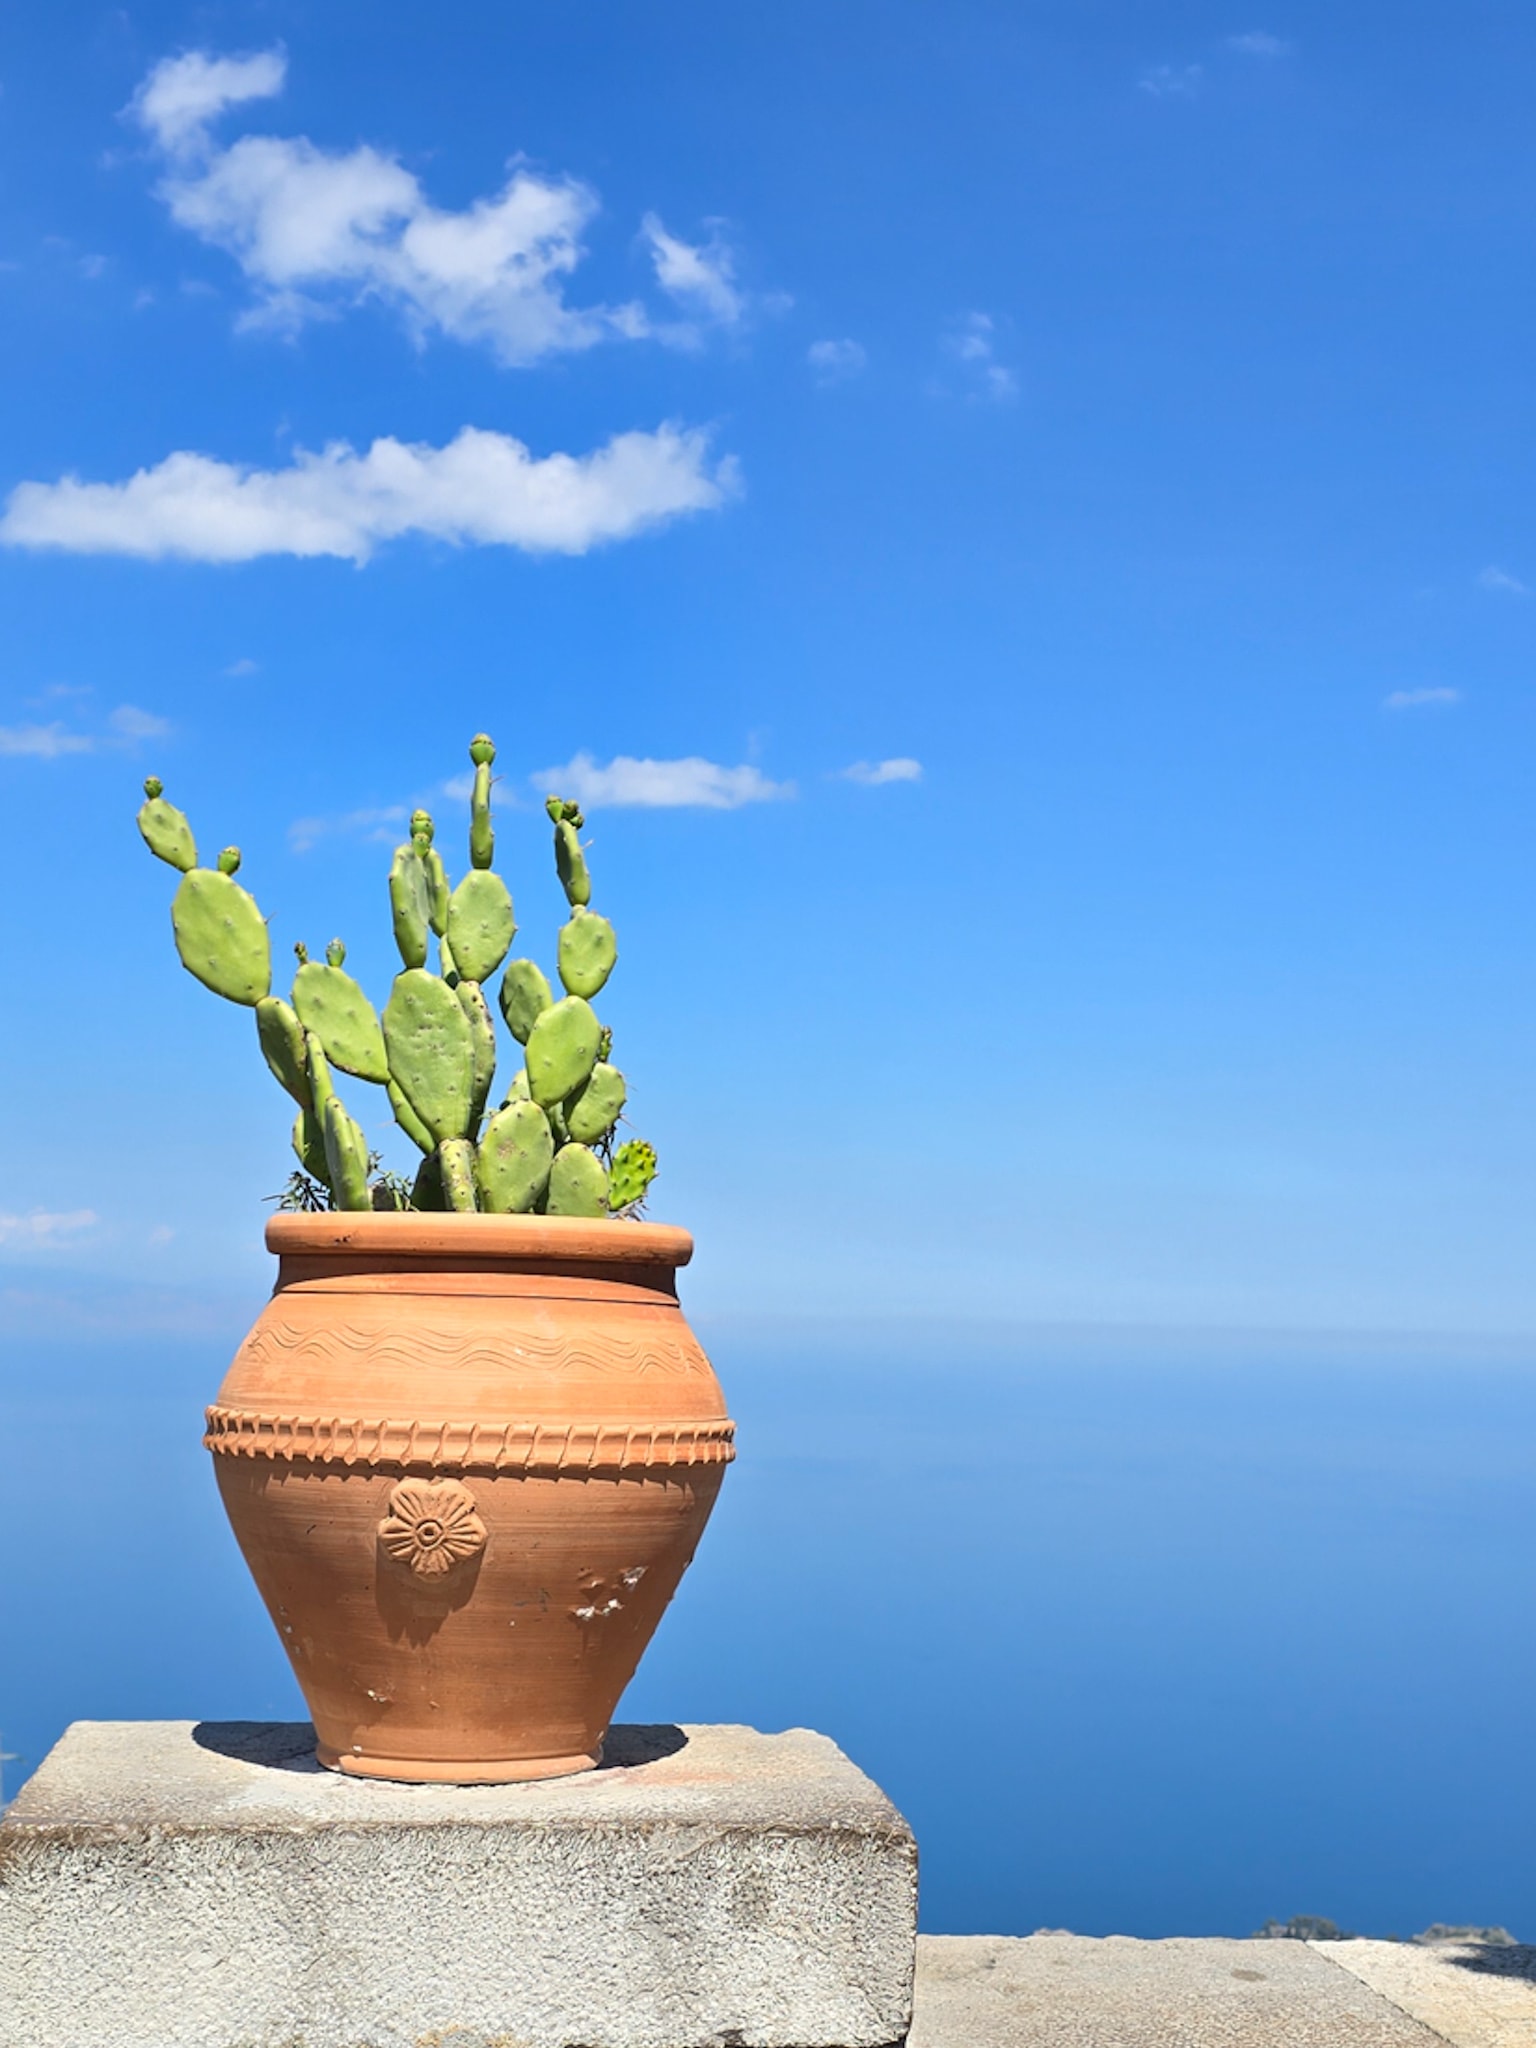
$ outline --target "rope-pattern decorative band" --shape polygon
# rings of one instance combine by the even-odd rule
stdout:
[[[638,1468],[669,1468],[730,1462],[734,1457],[734,1424],[727,1420],[704,1422],[660,1422],[642,1425],[441,1422],[276,1415],[216,1406],[208,1408],[205,1446],[215,1454],[306,1460],[352,1466],[401,1468],[426,1467],[434,1471],[558,1475]]]

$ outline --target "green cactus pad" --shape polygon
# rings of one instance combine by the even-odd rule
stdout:
[[[558,943],[558,969],[562,982],[569,993],[589,999],[599,993],[610,976],[617,959],[616,938],[608,919],[578,906],[560,932]]]
[[[321,1122],[312,1112],[301,1109],[295,1117],[292,1133],[292,1148],[303,1170],[325,1186],[330,1187],[329,1170]]]
[[[477,1152],[477,1176],[482,1209],[495,1214],[519,1214],[533,1211],[545,1192],[554,1155],[554,1142],[547,1116],[536,1104],[524,1099],[500,1108],[485,1127]]]
[[[488,871],[493,863],[494,841],[490,808],[491,770],[496,750],[490,738],[482,732],[471,741],[469,751],[475,769],[471,800],[470,850],[472,868],[477,871]]]
[[[441,938],[446,931],[450,897],[450,890],[445,867],[441,857],[434,847],[428,847],[421,856],[427,883],[429,902],[429,923],[434,934]]]
[[[439,1146],[437,1158],[446,1208],[457,1213],[473,1213],[478,1207],[475,1174],[475,1148],[466,1138],[448,1139]]]
[[[305,1029],[315,1032],[332,1064],[361,1079],[383,1084],[390,1075],[379,1019],[360,985],[341,966],[308,961],[298,968],[292,990],[293,1007]]]
[[[401,1089],[392,1078],[385,1084],[397,1125],[424,1154],[435,1150],[436,1140],[412,1107]]]
[[[562,817],[555,822],[554,843],[557,872],[569,902],[574,908],[589,904],[591,891],[590,876],[576,827],[568,818]]]
[[[411,1192],[411,1207],[419,1212],[438,1213],[445,1209],[438,1156],[435,1147],[421,1162]]]
[[[307,1071],[304,1033],[299,1018],[287,1002],[278,997],[268,996],[256,1002],[255,1013],[260,1045],[268,1067],[279,1083],[303,1109],[311,1109],[313,1100]]]
[[[504,1107],[520,1101],[526,1102],[532,1100],[529,1091],[526,1067],[519,1067],[515,1073],[503,1101]]]
[[[469,1121],[465,1129],[473,1137],[484,1113],[494,1078],[496,1062],[496,1041],[493,1020],[480,983],[467,979],[459,979],[454,992],[470,1023],[472,1037],[473,1081]]]
[[[570,1137],[581,1144],[594,1145],[613,1128],[623,1108],[627,1092],[625,1078],[619,1069],[600,1060],[594,1067],[586,1085],[564,1103],[564,1115]]]
[[[653,1147],[644,1140],[630,1140],[616,1149],[610,1163],[608,1201],[610,1209],[616,1213],[630,1208],[642,1200],[657,1172],[657,1157]]]
[[[427,870],[414,843],[397,847],[390,869],[389,885],[394,936],[405,967],[418,970],[425,965],[431,909],[431,894]]]
[[[487,981],[506,956],[516,931],[512,898],[500,876],[488,870],[475,870],[464,876],[449,898],[447,938],[455,966],[462,978],[477,982]]]
[[[147,845],[157,857],[185,874],[195,868],[197,859],[195,842],[188,820],[181,811],[164,800],[161,794],[162,786],[158,778],[150,777],[144,784],[146,798],[137,815],[138,828]]]
[[[527,1040],[526,1059],[531,1098],[545,1108],[558,1104],[586,1083],[596,1061],[601,1027],[589,1004],[581,997],[569,995],[539,1015]]]
[[[230,876],[214,870],[196,869],[183,875],[171,909],[177,950],[184,966],[207,987],[231,1001],[252,1007],[270,992],[271,965],[268,929],[252,896]]]
[[[550,984],[537,963],[529,959],[518,959],[509,963],[501,982],[499,996],[500,1007],[509,1031],[519,1043],[525,1045],[539,1016],[552,1007],[554,1000]]]
[[[609,1214],[609,1175],[596,1154],[583,1144],[566,1143],[555,1155],[550,1172],[545,1208],[546,1214],[585,1217],[601,1217]]]
[[[396,977],[382,1021],[390,1074],[437,1142],[463,1137],[468,1127],[474,1080],[472,1030],[455,993],[444,981],[422,969],[407,969]]]
[[[338,1208],[352,1211],[371,1209],[372,1203],[368,1182],[368,1149],[362,1131],[333,1093],[326,1103],[322,1119],[323,1140],[329,1180]]]

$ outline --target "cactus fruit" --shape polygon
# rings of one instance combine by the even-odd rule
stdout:
[[[545,1194],[554,1155],[554,1143],[547,1116],[537,1105],[526,1099],[504,1105],[487,1123],[477,1151],[477,1176],[482,1210],[498,1214],[519,1214],[533,1211]]]
[[[560,932],[558,942],[558,969],[561,980],[568,993],[590,999],[600,992],[610,976],[617,959],[616,938],[608,919],[578,906]]]
[[[629,1210],[642,1201],[656,1174],[657,1162],[655,1150],[647,1141],[629,1140],[614,1151],[609,1170],[608,1205],[614,1213]]]
[[[517,959],[508,964],[500,985],[499,1000],[504,1020],[514,1039],[526,1046],[530,1034],[539,1016],[553,1005],[554,999],[550,984],[537,964],[529,959]]]
[[[279,997],[265,996],[256,1003],[255,1012],[260,1045],[268,1067],[279,1083],[304,1110],[312,1107],[312,1093],[307,1070],[304,1032],[298,1016],[286,1001]]]
[[[405,967],[419,969],[425,966],[432,904],[427,870],[416,844],[412,841],[397,848],[390,868],[389,885],[394,936]]]
[[[493,1021],[480,984],[468,979],[459,979],[453,991],[470,1024],[472,1051],[472,1087],[470,1109],[466,1130],[472,1138],[477,1132],[489,1098],[496,1066],[496,1041]]]
[[[479,871],[490,870],[493,858],[494,840],[490,809],[491,767],[494,762],[496,750],[490,738],[482,732],[470,742],[469,753],[475,770],[471,798],[470,852],[472,869]]]
[[[184,966],[209,989],[234,1002],[252,1007],[270,992],[271,966],[268,930],[254,899],[227,872],[196,868],[184,874],[173,901],[172,917],[176,946]]]
[[[172,912],[177,950],[192,975],[226,999],[252,1007],[264,1062],[298,1108],[291,1137],[301,1169],[282,1198],[286,1206],[584,1216],[633,1215],[656,1171],[655,1151],[638,1140],[614,1147],[628,1086],[610,1058],[614,1038],[590,1007],[618,962],[614,928],[590,908],[591,879],[580,837],[585,822],[579,804],[553,795],[547,802],[558,874],[569,908],[556,954],[562,999],[534,960],[506,958],[517,931],[510,892],[493,868],[492,741],[482,733],[471,742],[470,872],[451,889],[429,812],[417,810],[389,868],[391,919],[403,964],[380,1017],[347,967],[339,939],[315,962],[300,943],[290,999],[271,994],[270,936],[255,901],[239,883],[240,849],[226,847],[211,866],[199,867],[191,826],[154,777],[146,781],[137,827],[152,853],[179,871]],[[362,1130],[335,1092],[333,1069],[385,1086],[397,1126],[422,1154],[413,1185],[378,1166]],[[499,1107],[492,1113],[497,1032],[487,982],[498,972],[501,1017],[525,1052]],[[428,967],[435,935],[439,973]]]
[[[449,900],[446,936],[456,971],[468,981],[487,982],[507,954],[516,931],[511,895],[500,877],[491,871],[471,870],[454,889]]]
[[[593,1218],[606,1216],[609,1209],[609,1175],[596,1154],[585,1145],[572,1142],[563,1145],[555,1155],[550,1171],[545,1207],[546,1214]]]
[[[436,1139],[413,1109],[397,1083],[392,1078],[385,1084],[397,1125],[424,1154],[435,1150]]]
[[[596,1144],[612,1130],[623,1108],[627,1091],[623,1074],[609,1063],[598,1061],[585,1085],[564,1103],[565,1121],[570,1138],[586,1145]]]
[[[379,1020],[362,988],[342,967],[346,951],[337,940],[327,950],[327,964],[304,960],[297,970],[292,991],[293,1008],[305,1029],[316,1033],[331,1063],[358,1078],[382,1084],[389,1080],[389,1067]]]
[[[561,1103],[587,1081],[596,1061],[601,1028],[589,1004],[579,996],[567,996],[539,1015],[527,1040],[526,1059],[531,1098],[545,1108]]]
[[[382,1021],[390,1074],[437,1142],[464,1137],[468,1127],[474,1082],[472,1032],[463,1008],[446,982],[422,969],[407,969],[396,977]]]
[[[144,783],[145,801],[137,815],[138,828],[147,845],[156,856],[183,873],[190,872],[196,865],[196,845],[189,823],[182,812],[162,798],[163,785],[158,777],[148,777]]]
[[[438,1149],[437,1157],[445,1205],[452,1212],[473,1213],[478,1207],[475,1174],[475,1147],[466,1139],[461,1137],[444,1141]]]

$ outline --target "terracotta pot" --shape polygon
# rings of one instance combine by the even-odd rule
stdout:
[[[273,1218],[265,1236],[281,1261],[274,1295],[236,1356],[208,1418],[207,1443],[233,1529],[310,1706],[320,1762],[351,1774],[415,1781],[496,1782],[553,1776],[592,1768],[613,1711],[694,1552],[734,1448],[720,1387],[677,1302],[674,1271],[692,1256],[688,1232],[658,1225],[551,1218],[330,1214]]]

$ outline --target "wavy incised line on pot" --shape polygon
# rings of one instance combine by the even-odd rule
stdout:
[[[586,1333],[575,1339],[541,1338],[525,1332],[498,1345],[456,1334],[412,1327],[408,1334],[346,1324],[307,1328],[300,1325],[273,1323],[257,1326],[238,1355],[238,1363],[266,1364],[273,1355],[287,1358],[300,1351],[329,1360],[366,1354],[371,1363],[411,1366],[426,1358],[441,1366],[462,1369],[477,1365],[505,1372],[530,1362],[588,1370],[600,1375],[624,1371],[642,1375],[653,1371],[676,1377],[694,1376],[709,1369],[702,1350],[660,1333],[638,1340]]]
[[[643,1425],[439,1422],[266,1414],[215,1405],[207,1410],[206,1447],[217,1454],[294,1459],[353,1466],[400,1468],[419,1466],[435,1471],[552,1474],[726,1463],[735,1458],[733,1422],[662,1422]]]

